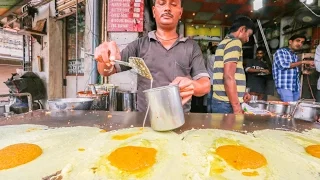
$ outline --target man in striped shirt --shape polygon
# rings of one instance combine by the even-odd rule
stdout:
[[[243,16],[241,16],[234,21],[230,29],[230,34],[227,35],[224,40],[220,42],[216,51],[215,58],[213,76],[213,93],[211,113],[229,113],[242,114],[242,110],[241,105],[242,102],[250,100],[250,95],[247,93],[245,93],[246,86],[246,82],[245,73],[243,68],[242,45],[243,44],[249,41],[249,37],[252,35],[255,28],[254,24],[250,18]]]

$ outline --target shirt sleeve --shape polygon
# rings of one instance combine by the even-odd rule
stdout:
[[[139,40],[136,40],[132,42],[127,45],[121,52],[121,61],[128,62],[130,56],[131,57],[138,57]],[[115,66],[115,67],[118,73],[119,72],[129,70],[132,68],[126,66],[120,65],[116,63]]]
[[[193,49],[191,63],[191,75],[194,81],[195,80],[196,80],[203,77],[208,77],[210,78],[206,68],[205,67],[204,63],[204,59],[200,48],[198,44],[194,41],[193,42]]]
[[[240,57],[242,56],[242,42],[240,40],[236,39],[237,40],[231,40],[226,46],[224,52],[224,63],[232,62],[236,62],[237,63],[240,59],[241,61]]]
[[[280,69],[286,69],[290,68],[291,61],[292,57],[290,57],[290,54],[282,49],[281,49],[277,51],[276,52],[274,56],[274,62],[276,66]]]
[[[315,61],[315,66],[317,71],[320,72],[320,45],[318,45],[316,49],[314,63]]]

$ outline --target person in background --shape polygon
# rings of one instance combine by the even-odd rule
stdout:
[[[318,45],[316,49],[314,60],[315,65],[317,72],[320,72],[320,45]],[[320,102],[320,75],[317,83],[317,88],[316,101],[319,102]]]
[[[243,57],[242,44],[249,42],[249,37],[253,34],[255,27],[253,21],[249,18],[245,16],[242,16],[235,19],[230,29],[230,34],[227,35],[224,40],[221,41],[218,46],[215,55],[215,59],[213,73],[213,90],[212,105],[211,112],[216,113],[229,113],[242,114],[243,112],[241,106],[241,102],[246,102],[250,100],[250,94],[245,92],[246,88],[246,81],[245,72],[243,68]]]
[[[105,76],[109,76],[115,73],[128,70],[128,68],[117,64],[113,61],[120,59],[127,62],[130,57],[138,57],[143,58],[153,77],[153,88],[170,85],[179,85],[180,94],[185,112],[190,112],[190,99],[194,96],[202,96],[206,94],[210,91],[210,85],[209,76],[205,67],[203,57],[200,48],[196,42],[189,38],[180,37],[177,31],[177,27],[178,23],[181,18],[183,9],[181,5],[181,0],[155,0],[152,9],[155,20],[157,29],[154,31],[149,32],[147,36],[137,39],[129,44],[120,52],[118,47],[115,42],[105,42],[99,45],[95,51],[95,58],[98,62],[98,70],[101,75]],[[150,80],[144,77],[138,76],[137,85],[137,107],[138,111],[143,112],[147,110],[147,103],[145,95],[143,91],[150,88]]]
[[[247,80],[247,87],[250,88],[250,95],[254,95],[258,96],[258,100],[263,100],[265,93],[266,89],[267,81],[266,75],[270,74],[267,63],[263,60],[265,53],[264,48],[260,47],[256,49],[256,58],[253,60],[248,60],[247,64],[246,64]]]
[[[212,106],[212,101],[213,89],[212,91],[213,85],[213,70],[215,57],[215,53],[217,48],[217,46],[215,45],[210,48],[210,54],[208,56],[207,62],[207,66],[206,66],[209,76],[211,77],[210,82],[211,86],[210,91],[207,97],[207,112],[210,113],[211,113],[212,109],[211,104]]]
[[[194,96],[192,96],[191,105],[191,107],[190,112],[195,113],[207,113],[207,98],[208,94],[205,95],[200,97]],[[199,41],[199,45],[201,49],[203,55],[205,67],[207,70],[208,58],[208,53],[209,53],[207,48],[210,47],[212,47],[211,42],[208,43],[208,45],[205,45]]]
[[[212,46],[212,42],[209,42],[207,46],[206,56],[208,56],[205,58],[209,59],[208,58],[211,53],[211,49],[213,45]]]
[[[298,57],[295,52],[301,49],[306,39],[304,35],[297,34],[292,36],[289,40],[289,45],[286,47],[278,49],[274,55],[274,58],[272,68],[272,72],[275,83],[275,86],[282,102],[288,102],[297,101],[300,97],[300,92],[299,71],[299,67],[304,64],[312,66],[314,65],[314,61],[298,61]]]

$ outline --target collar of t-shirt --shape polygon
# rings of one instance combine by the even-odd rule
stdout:
[[[230,34],[226,35],[226,38],[229,39],[234,39],[235,38],[234,35]]]

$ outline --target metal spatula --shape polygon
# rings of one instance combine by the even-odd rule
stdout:
[[[134,57],[129,57],[129,62],[126,62],[118,60],[114,60],[115,63],[130,67],[138,74],[144,77],[149,79],[153,79],[151,74],[147,66],[142,58]]]
[[[118,60],[114,60],[115,63],[126,66],[130,67],[138,74],[142,76],[151,80],[153,79],[151,74],[143,59],[142,58],[134,57],[129,57],[129,62],[126,62]],[[90,56],[94,56],[94,54],[86,53],[84,53]]]

